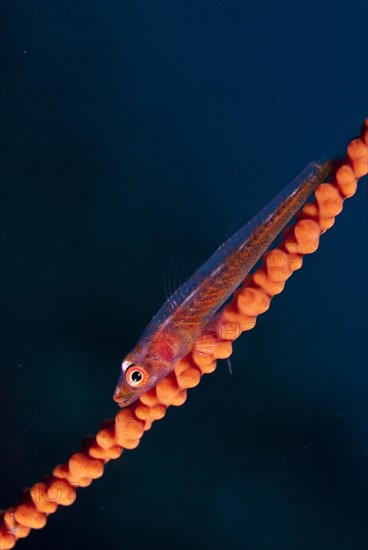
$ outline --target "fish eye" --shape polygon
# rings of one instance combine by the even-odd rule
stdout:
[[[147,379],[148,377],[146,370],[139,366],[135,365],[131,365],[127,370],[126,375],[126,379],[129,385],[135,387],[139,387],[143,385]]]

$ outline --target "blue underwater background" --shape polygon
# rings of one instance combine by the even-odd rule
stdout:
[[[1,434],[0,507],[12,506],[23,487],[28,487],[79,448],[83,436],[95,433],[101,420],[113,416],[118,409],[112,399],[122,359],[165,299],[165,288],[173,290],[228,237],[256,213],[310,161],[343,155],[348,142],[357,135],[367,113],[367,4],[362,1],[216,1],[15,0],[0,2],[0,103],[1,110],[0,233],[1,310],[0,401]],[[367,178],[323,239],[320,248],[287,283],[286,291],[272,301],[270,310],[259,318],[256,328],[242,336],[234,346],[231,377],[225,361],[189,393],[186,405],[170,409],[165,419],[145,434],[137,450],[124,452],[120,460],[109,463],[102,478],[80,492],[74,506],[59,509],[44,528],[18,544],[23,549],[134,549],[361,550],[368,548],[367,411]]]

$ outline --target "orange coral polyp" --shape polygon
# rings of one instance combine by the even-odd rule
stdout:
[[[103,475],[104,465],[111,460],[120,457],[124,449],[133,449],[137,447],[144,432],[150,429],[153,422],[164,417],[169,406],[179,406],[185,402],[187,389],[197,386],[202,375],[215,371],[217,359],[230,357],[232,350],[232,341],[239,337],[241,333],[254,327],[258,316],[269,308],[272,297],[283,291],[287,279],[302,266],[303,256],[315,252],[319,245],[320,235],[333,225],[336,217],[342,210],[344,200],[354,195],[357,188],[357,180],[368,173],[368,118],[363,126],[360,137],[351,141],[347,149],[347,156],[333,174],[329,183],[322,184],[317,188],[314,202],[306,204],[298,215],[296,224],[285,230],[283,240],[278,247],[265,254],[262,266],[248,277],[231,302],[222,309],[210,331],[204,334],[190,354],[179,362],[174,371],[127,409],[120,410],[113,420],[104,422],[96,436],[85,439],[82,450],[71,455],[66,464],[56,466],[48,480],[37,483],[23,495],[18,505],[3,512],[0,522],[0,550],[7,550],[14,547],[18,539],[26,537],[31,530],[44,527],[48,515],[54,513],[59,505],[68,506],[76,500],[76,488],[87,486]]]

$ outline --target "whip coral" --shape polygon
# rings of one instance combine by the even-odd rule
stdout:
[[[39,529],[45,526],[48,516],[56,511],[60,505],[69,506],[75,501],[77,489],[88,486],[103,475],[105,466],[110,460],[119,458],[123,452],[137,447],[144,432],[150,429],[154,422],[164,417],[169,406],[180,406],[185,402],[188,389],[195,387],[200,381],[202,375],[215,371],[217,359],[226,359],[231,355],[233,342],[241,333],[254,327],[258,316],[268,310],[272,298],[283,291],[287,279],[302,266],[304,256],[317,250],[321,235],[333,226],[336,216],[342,211],[344,200],[355,195],[358,179],[368,173],[368,118],[362,128],[360,136],[349,143],[346,157],[337,164],[328,183],[323,183],[316,189],[314,201],[306,204],[298,214],[295,224],[285,229],[281,243],[264,255],[261,267],[249,276],[235,293],[231,302],[221,309],[196,343],[194,349],[176,365],[175,370],[127,408],[119,410],[113,420],[104,422],[95,436],[84,439],[81,450],[71,455],[67,462],[56,466],[50,475],[23,492],[17,505],[4,511],[0,518],[0,550],[7,550],[14,547],[18,539],[27,537],[32,529]]]

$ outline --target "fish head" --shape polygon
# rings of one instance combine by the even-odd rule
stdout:
[[[151,389],[175,367],[171,356],[164,353],[161,345],[159,351],[156,346],[150,346],[144,351],[139,347],[128,354],[122,362],[121,371],[116,389],[114,395],[114,400],[122,407],[127,407],[145,393]]]
[[[114,400],[122,407],[127,407],[155,385],[157,380],[156,372],[157,368],[154,361],[150,360],[137,361],[127,358],[123,360],[121,367],[121,372],[114,395]]]
[[[120,375],[114,395],[114,400],[122,407],[127,407],[145,393],[154,387],[160,380],[166,376],[173,370],[178,359],[185,355],[189,349],[183,347],[181,340],[176,333],[166,331],[146,340],[142,339],[130,353],[126,356],[122,362]]]

